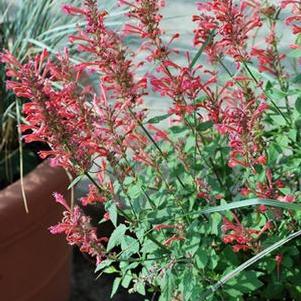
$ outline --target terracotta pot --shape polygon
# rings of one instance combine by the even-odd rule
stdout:
[[[62,236],[54,236],[49,233],[48,227],[58,222],[62,216],[62,208],[55,203],[52,195],[54,191],[64,194],[66,198],[70,197],[66,189],[69,181],[63,169],[49,167],[47,162],[44,162],[24,178],[24,185],[28,201],[29,213],[25,213],[21,192],[20,181],[16,182],[0,192],[0,284],[1,300],[10,301],[67,301],[69,297],[70,283],[70,275],[71,251]]]

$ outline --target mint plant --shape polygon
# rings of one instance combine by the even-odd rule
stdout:
[[[31,100],[22,107],[26,118],[22,128],[25,142],[40,141],[47,143],[52,149],[39,153],[44,158],[49,157],[53,165],[62,166],[76,175],[71,187],[85,176],[91,181],[88,194],[80,200],[81,205],[69,206],[60,194],[55,194],[55,199],[65,207],[63,220],[49,229],[53,233],[65,233],[68,242],[96,259],[96,274],[111,273],[115,275],[112,297],[121,285],[133,292],[165,300],[242,300],[297,299],[301,296],[299,255],[301,246],[297,238],[300,234],[300,166],[301,162],[300,141],[301,91],[299,85],[301,3],[297,1],[282,1],[278,6],[265,1],[241,1],[235,5],[231,0],[209,0],[198,4],[199,15],[192,16],[195,25],[193,46],[197,54],[186,53],[186,64],[175,64],[175,58],[182,55],[174,45],[181,36],[175,32],[170,41],[165,42],[164,33],[160,26],[162,1],[153,0],[119,1],[119,5],[126,7],[128,20],[120,33],[107,27],[105,22],[108,12],[98,8],[96,0],[86,0],[81,8],[65,4],[63,11],[86,19],[86,27],[69,37],[86,60],[76,64],[69,59],[68,48],[52,60],[46,51],[22,65],[9,51],[2,54],[1,59],[7,65],[8,86],[16,95]],[[100,237],[81,207],[89,204],[97,206],[101,204],[106,212],[99,215],[99,223],[111,223],[116,227],[109,237]],[[166,114],[151,118],[143,100],[150,90],[171,100],[172,104]],[[280,31],[286,26],[296,41],[288,55],[280,51]],[[141,38],[139,53],[131,51],[124,41],[129,35]],[[82,75],[91,73],[99,79],[97,89],[81,82]],[[155,71],[140,76],[142,66],[155,67]],[[203,55],[209,63],[205,66],[198,62]],[[257,38],[260,31],[266,33],[264,41]],[[287,67],[289,62],[296,65],[293,72]],[[147,59],[139,62],[141,51]]]

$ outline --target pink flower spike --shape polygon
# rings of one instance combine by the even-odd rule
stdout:
[[[79,8],[69,5],[66,4],[62,6],[62,11],[67,14],[72,15],[85,15],[87,12],[87,10]]]
[[[257,163],[262,165],[266,165],[267,163],[267,159],[265,155],[262,155],[257,158]]]
[[[174,225],[160,224],[153,226],[153,230],[158,231],[162,230],[163,229],[174,229],[175,227]]]
[[[62,205],[68,210],[70,210],[70,208],[63,196],[62,194],[55,192],[54,191],[53,195],[55,199],[56,202],[61,204]]]
[[[290,203],[295,202],[295,198],[296,200],[295,196],[291,195],[286,195],[284,196],[280,196],[278,199],[279,201],[284,202]]]
[[[67,229],[66,225],[61,223],[58,224],[53,226],[52,226],[48,228],[51,234],[58,234],[65,233],[65,232]]]

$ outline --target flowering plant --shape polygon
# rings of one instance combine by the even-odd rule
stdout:
[[[2,62],[7,64],[8,86],[16,95],[31,100],[22,107],[27,119],[21,126],[25,142],[40,141],[48,143],[52,150],[40,151],[41,158],[51,157],[51,164],[64,167],[76,176],[71,186],[86,176],[91,182],[88,195],[80,199],[80,204],[69,206],[60,194],[54,194],[56,200],[65,207],[64,220],[49,229],[53,233],[65,233],[68,242],[96,259],[96,273],[112,273],[116,275],[113,286],[112,296],[120,285],[154,300],[158,296],[160,300],[245,300],[256,300],[284,298],[297,299],[301,296],[299,255],[301,242],[293,239],[300,235],[300,175],[301,153],[300,149],[301,105],[300,77],[298,70],[301,54],[301,3],[297,1],[281,1],[279,5],[272,5],[268,1],[246,0],[236,4],[229,0],[209,0],[196,4],[200,14],[192,16],[195,23],[194,37],[195,55],[185,54],[186,64],[176,64],[176,58],[182,55],[174,46],[180,35],[176,32],[167,43],[160,23],[163,0],[119,0],[119,5],[127,7],[128,21],[120,34],[110,29],[105,24],[107,12],[98,8],[96,0],[85,0],[82,8],[64,5],[63,10],[70,15],[79,15],[86,19],[86,27],[70,37],[70,41],[78,45],[78,52],[86,54],[86,60],[74,65],[70,60],[67,49],[52,60],[46,50],[26,64],[22,64],[7,51],[2,54]],[[104,206],[105,212],[99,219],[99,223],[111,223],[116,227],[109,237],[100,237],[83,210],[84,205]],[[150,118],[143,101],[150,90],[173,101],[166,114]],[[280,50],[280,31],[285,25],[295,41],[287,55]],[[142,41],[139,51],[133,52],[124,42],[127,36],[137,36]],[[82,85],[81,77],[84,73],[99,77],[98,87]],[[156,66],[154,72],[140,73],[144,65]],[[200,56],[206,57],[208,63],[204,66],[199,63]],[[294,71],[288,71],[288,61],[295,65]],[[139,60],[141,52],[146,54],[146,59]]]
[[[41,51],[38,45],[47,46],[52,49],[58,49],[62,39],[66,35],[61,32],[64,28],[66,21],[70,22],[70,16],[62,17],[60,13],[55,13],[56,8],[60,6],[59,1],[54,4],[52,0],[38,1],[40,0],[23,0],[18,3],[15,1],[1,1],[0,6],[0,17],[1,33],[0,52],[7,48],[19,61],[26,62],[30,54],[32,55]],[[0,106],[0,190],[20,179],[23,187],[23,176],[36,167],[42,161],[36,153],[37,149],[47,148],[47,146],[37,143],[25,145],[18,137],[22,135],[17,129],[17,124],[21,123],[23,117],[20,109],[22,100],[15,97],[13,93],[7,89],[5,83],[6,77],[5,66],[1,63],[0,72],[0,93],[1,97]],[[69,31],[74,31],[77,29],[67,24]],[[25,192],[23,191],[24,204],[27,211]]]

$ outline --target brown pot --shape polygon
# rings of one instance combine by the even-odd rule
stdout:
[[[62,193],[66,198],[70,197],[66,189],[68,185],[68,177],[62,169],[49,167],[47,162],[44,162],[24,178],[24,185],[28,201],[29,213],[25,213],[21,192],[20,180],[0,191],[0,284],[1,300],[10,301],[67,301],[69,297],[70,283],[70,249],[62,236],[54,236],[49,233],[48,227],[58,222],[62,217],[62,207],[53,200],[52,192]]]

